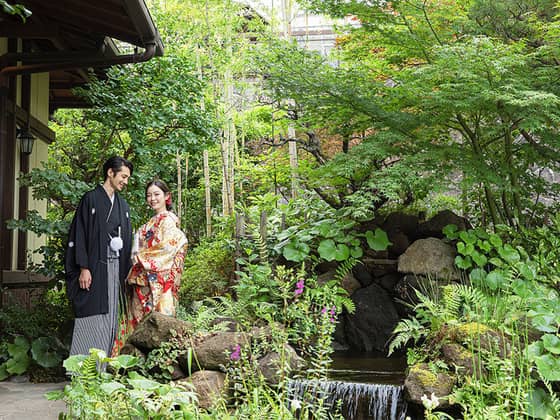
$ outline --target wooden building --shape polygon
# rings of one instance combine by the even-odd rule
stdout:
[[[146,61],[163,53],[163,46],[156,27],[143,0],[7,0],[11,4],[21,4],[31,11],[31,16],[24,20],[20,16],[8,14],[0,8],[0,296],[0,306],[14,297],[29,304],[30,289],[47,280],[26,271],[27,262],[31,251],[39,247],[45,239],[30,233],[15,232],[7,228],[6,221],[10,219],[23,219],[31,208],[37,210],[42,214],[46,214],[46,202],[34,200],[28,188],[20,186],[17,179],[19,175],[41,165],[47,158],[48,145],[55,139],[54,132],[48,128],[48,119],[56,109],[86,107],[86,103],[71,93],[73,88],[87,83],[92,72],[102,77],[109,66]],[[134,46],[133,53],[124,53],[118,49],[124,43]]]

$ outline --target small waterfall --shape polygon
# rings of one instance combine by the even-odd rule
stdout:
[[[337,402],[341,400],[341,414],[348,420],[404,420],[406,416],[406,402],[402,396],[403,386],[380,384],[355,383],[338,381],[298,380],[290,380],[288,393],[291,399],[297,399],[301,401],[312,398],[324,398],[324,404],[328,407],[333,409],[337,406]]]

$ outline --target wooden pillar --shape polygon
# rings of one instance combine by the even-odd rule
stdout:
[[[28,234],[24,231],[18,231],[17,254],[17,270],[25,270],[27,266],[27,254]],[[21,77],[21,107],[31,116],[31,75],[28,74]],[[19,190],[19,200],[18,219],[23,220],[27,218],[29,199],[28,201],[29,190],[27,186],[21,187],[20,185]],[[20,171],[23,175],[29,173],[30,167],[30,156],[20,152]],[[24,41],[23,48],[24,46],[23,52],[31,52],[30,46],[28,41]],[[25,128],[26,130],[30,130],[29,123]]]
[[[13,231],[6,228],[6,221],[14,217],[14,192],[15,184],[14,180],[16,152],[15,135],[15,110],[10,110],[8,106],[9,101],[14,104],[16,103],[16,89],[14,77],[4,77],[0,76],[0,204],[0,270],[11,270],[13,253],[12,249],[13,241]],[[17,49],[17,40],[11,38],[8,42],[8,52],[15,52]]]

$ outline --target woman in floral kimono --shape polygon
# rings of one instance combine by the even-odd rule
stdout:
[[[129,307],[129,325],[133,330],[144,317],[153,310],[169,316],[175,316],[177,298],[183,269],[184,259],[188,244],[186,237],[179,227],[178,217],[171,211],[171,194],[169,189],[163,181],[156,179],[146,185],[146,199],[148,204],[154,212],[154,216],[144,225],[137,232],[132,253],[133,265],[128,276],[128,283],[132,288],[132,295]]]

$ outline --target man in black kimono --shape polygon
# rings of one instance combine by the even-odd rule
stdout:
[[[103,184],[88,192],[82,197],[71,224],[65,258],[66,282],[68,298],[72,301],[75,315],[74,329],[70,354],[89,354],[90,348],[97,348],[106,352],[110,357],[118,326],[119,295],[123,293],[125,280],[131,265],[130,258],[132,235],[128,203],[117,193],[123,190],[132,174],[133,166],[129,161],[121,157],[111,157],[103,166],[105,179]]]

